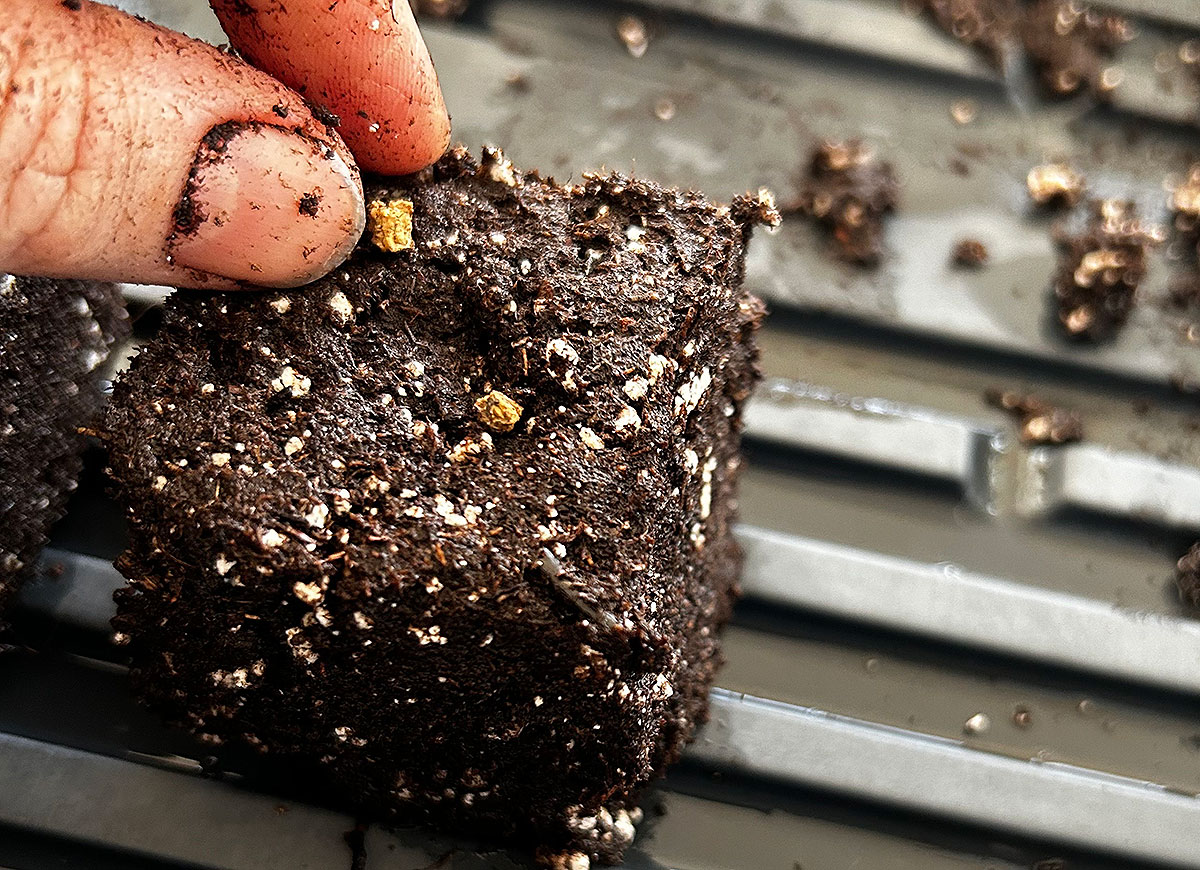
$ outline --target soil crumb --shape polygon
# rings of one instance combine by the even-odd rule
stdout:
[[[1036,166],[1027,173],[1026,184],[1030,199],[1039,206],[1055,208],[1060,207],[1073,207],[1079,202],[1086,189],[1086,179],[1068,164],[1062,163],[1052,163]]]
[[[1177,567],[1176,582],[1183,600],[1193,607],[1200,607],[1200,541],[1191,547],[1186,554],[1178,560]]]
[[[1081,340],[1099,341],[1111,338],[1126,322],[1135,304],[1136,291],[1146,272],[1148,250],[1163,239],[1161,231],[1149,227],[1139,219],[1135,205],[1128,201],[1111,199],[1094,201],[1089,222],[1082,232],[1073,235],[1056,229],[1056,239],[1062,251],[1054,285],[1058,322],[1068,337]]]
[[[984,395],[989,404],[1013,415],[1018,420],[1020,441],[1027,445],[1057,445],[1078,441],[1083,438],[1082,422],[1077,412],[1058,407],[1032,394],[994,389]]]
[[[974,238],[964,238],[955,243],[951,256],[951,261],[953,265],[964,268],[979,268],[987,264],[989,257],[988,247],[981,241]]]
[[[884,218],[898,206],[899,183],[891,163],[878,159],[871,148],[858,139],[844,142],[824,142],[815,149],[810,159],[807,177],[804,182],[799,202],[793,210],[813,217],[831,232],[838,258],[862,265],[876,265],[883,255]]]
[[[958,40],[979,50],[993,66],[1002,71],[1015,62],[1019,51],[1033,70],[1044,93],[1051,97],[1066,97],[1085,89],[1102,97],[1119,85],[1123,77],[1121,70],[1110,62],[1115,50],[1135,36],[1132,25],[1122,16],[1098,11],[1076,0],[1038,0],[1029,4],[1014,0],[919,0],[918,6],[943,30]]]

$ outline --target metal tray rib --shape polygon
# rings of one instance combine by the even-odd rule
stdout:
[[[1116,58],[1131,85],[1103,110],[1084,100],[1048,105],[890,0],[653,0],[637,5],[498,0],[478,3],[463,24],[426,29],[461,141],[501,143],[515,162],[566,177],[582,167],[609,166],[723,196],[767,185],[786,201],[815,139],[862,135],[898,167],[905,201],[888,228],[889,254],[878,271],[847,269],[829,258],[820,235],[798,220],[756,238],[747,279],[776,312],[762,334],[767,379],[746,415],[749,464],[742,493],[745,600],[727,634],[728,664],[714,693],[712,718],[677,769],[652,793],[630,868],[1200,868],[1200,621],[1173,592],[1173,561],[1200,532],[1200,408],[1170,385],[1200,381],[1200,353],[1162,300],[1179,265],[1157,252],[1134,321],[1107,347],[1065,346],[1048,324],[1046,294],[1055,259],[1047,221],[1028,212],[1021,183],[1030,164],[1051,157],[1072,160],[1097,194],[1135,197],[1152,218],[1165,219],[1163,183],[1196,159],[1200,85],[1163,58],[1200,29],[1196,4],[1127,0],[1109,2],[1135,16],[1141,36]],[[118,518],[93,466],[43,561],[56,576],[28,586],[15,621],[28,648],[0,660],[0,867],[350,868],[349,819],[275,772],[230,760],[221,779],[202,776],[203,752],[131,704],[118,651],[107,644],[120,535]],[[527,859],[459,838],[372,826],[367,833],[368,868],[518,868]],[[1012,421],[984,403],[985,389],[1027,389],[1082,412],[1087,440],[1061,448],[1022,446]],[[128,0],[141,12],[210,40],[220,38],[202,5]],[[966,234],[986,241],[993,264],[969,274],[946,266],[950,245]],[[629,57],[614,35],[618,14],[646,15],[653,37],[645,57]],[[948,111],[960,99],[974,102],[977,120],[959,127]],[[154,294],[129,288],[141,306]]]

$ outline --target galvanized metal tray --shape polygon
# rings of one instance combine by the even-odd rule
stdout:
[[[459,25],[429,25],[427,34],[461,141],[500,143],[517,163],[565,176],[605,165],[725,197],[766,184],[786,200],[816,139],[861,135],[896,165],[904,190],[882,267],[865,272],[830,260],[820,235],[800,220],[756,238],[748,280],[774,310],[762,337],[768,379],[750,407],[741,535],[748,554],[744,599],[731,626],[711,722],[651,800],[628,867],[854,868],[1200,867],[1200,620],[1173,591],[1173,563],[1200,531],[1200,406],[1183,388],[1200,381],[1200,355],[1185,317],[1162,303],[1179,263],[1156,252],[1135,318],[1110,346],[1065,345],[1046,317],[1054,254],[1047,221],[1028,210],[1022,186],[1027,168],[1046,158],[1071,160],[1099,194],[1134,197],[1154,220],[1166,220],[1163,186],[1199,156],[1200,84],[1178,61],[1178,45],[1200,34],[1200,4],[1112,0],[1135,18],[1140,35],[1116,57],[1126,78],[1108,107],[1083,99],[1050,105],[891,0],[660,0],[632,5],[496,0],[478,3]],[[350,868],[344,833],[355,824],[280,772],[225,758],[215,779],[205,753],[131,704],[118,651],[106,641],[121,533],[119,512],[105,497],[97,454],[44,562],[53,575],[28,587],[15,621],[27,648],[0,659],[0,867]],[[368,868],[522,867],[525,857],[422,831],[368,829]],[[1028,389],[1083,414],[1085,441],[1055,448],[1020,445],[1013,421],[984,402],[990,387]],[[129,0],[138,11],[212,41],[221,38],[203,4],[189,0]],[[949,247],[964,234],[984,239],[994,258],[985,270],[964,273],[948,266]],[[615,37],[618,15],[640,14],[652,35],[645,55],[632,57]],[[975,120],[957,124],[950,107],[970,100]],[[134,306],[153,305],[154,291],[130,287]]]

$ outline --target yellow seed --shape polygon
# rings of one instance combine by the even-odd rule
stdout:
[[[395,253],[413,246],[412,229],[413,203],[406,199],[397,199],[389,201],[372,200],[367,208],[368,227],[372,243],[385,252]]]
[[[501,392],[494,390],[474,402],[481,423],[498,432],[510,432],[520,419],[524,409],[521,405]]]

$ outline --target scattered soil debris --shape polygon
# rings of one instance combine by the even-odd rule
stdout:
[[[824,142],[814,150],[796,211],[815,218],[831,231],[839,258],[863,265],[875,265],[883,254],[883,220],[898,204],[898,183],[892,164],[876,159],[872,149],[858,139],[840,143]]]
[[[965,268],[979,268],[987,264],[989,257],[988,247],[981,241],[974,238],[964,238],[956,242],[952,250],[951,261],[954,265]]]
[[[1146,272],[1148,248],[1163,241],[1162,230],[1149,228],[1138,218],[1135,204],[1128,201],[1110,199],[1093,202],[1090,222],[1083,231],[1073,235],[1056,229],[1056,240],[1062,249],[1059,267],[1054,283],[1058,322],[1069,337],[1097,342],[1112,337],[1127,320],[1134,306],[1136,290]]]
[[[985,713],[976,713],[965,721],[963,728],[964,733],[970,735],[976,735],[986,732],[990,727],[990,719]]]
[[[1180,44],[1177,54],[1181,63],[1190,68],[1195,75],[1200,79],[1200,39],[1190,39]]]
[[[618,38],[632,57],[637,58],[644,56],[648,48],[650,40],[650,32],[645,20],[635,15],[626,14],[619,17],[616,23],[616,33]]]
[[[1108,63],[1116,48],[1133,38],[1135,32],[1128,20],[1118,15],[1099,12],[1076,0],[1038,0],[1028,4],[1015,0],[918,0],[918,4],[943,30],[962,42],[978,49],[998,69],[1003,70],[1021,48],[1047,96],[1066,97],[1086,88],[1099,97],[1118,87],[1123,77],[1121,70]]]
[[[1088,86],[1098,96],[1112,91],[1124,77],[1119,68],[1110,66],[1108,62],[1116,48],[1132,39],[1135,33],[1128,20],[1118,15],[1098,12],[1074,0],[1043,0],[1029,7],[1022,18],[1021,37],[1028,59],[1038,72],[1040,82],[1046,91],[1053,96],[1069,96]]]
[[[1037,166],[1031,169],[1027,175],[1026,184],[1030,198],[1037,205],[1047,207],[1073,207],[1079,202],[1086,188],[1086,179],[1067,163],[1051,163]]]
[[[1197,245],[1197,256],[1200,256],[1200,163],[1196,163],[1190,169],[1186,180],[1173,190],[1171,197],[1171,206],[1174,216],[1174,226],[1180,237],[1190,244]]]
[[[1020,16],[1019,0],[919,0],[919,5],[943,30],[962,42],[979,49],[997,69],[1003,67],[1008,46],[1015,32]]]
[[[1005,391],[993,389],[984,394],[988,403],[1015,416],[1019,424],[1019,436],[1024,445],[1056,445],[1079,441],[1083,436],[1083,427],[1079,415],[1075,412],[1060,408],[1034,395],[1011,391]]]
[[[967,99],[960,99],[951,104],[950,111],[950,115],[953,121],[960,126],[964,126],[974,121],[978,114],[978,106],[974,101]]]
[[[530,90],[531,86],[529,79],[524,73],[518,70],[513,70],[506,74],[505,79],[505,84],[508,88],[517,93],[526,93]]]
[[[1171,282],[1169,292],[1169,301],[1176,309],[1183,309],[1200,310],[1200,272],[1189,275],[1181,275]]]
[[[1200,541],[1191,547],[1187,553],[1178,560],[1177,567],[1176,581],[1182,598],[1193,607],[1200,607]]]

